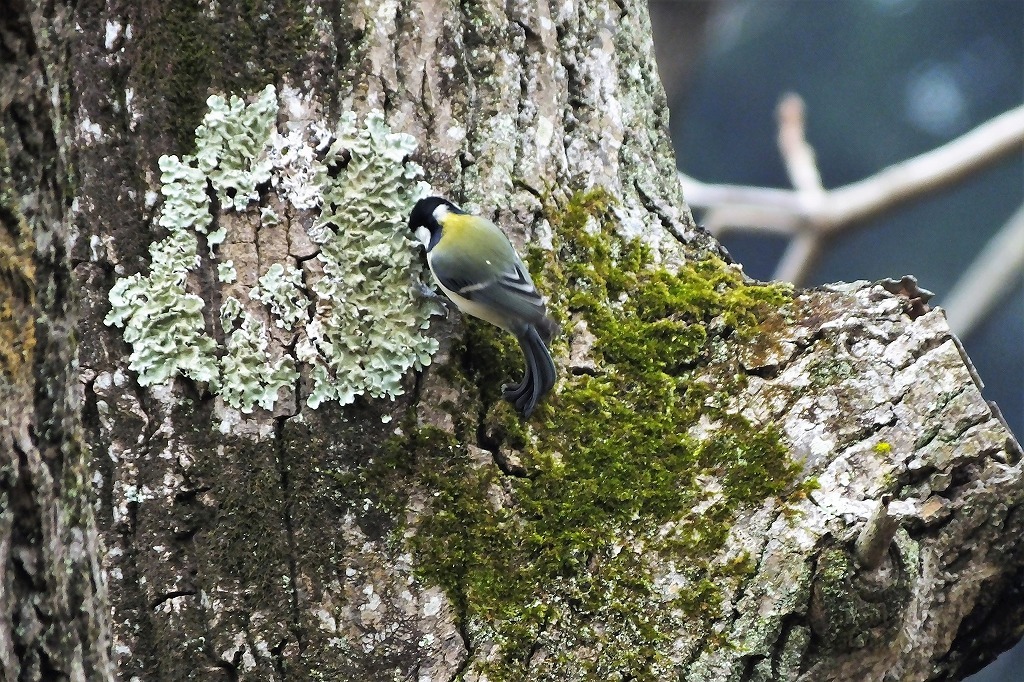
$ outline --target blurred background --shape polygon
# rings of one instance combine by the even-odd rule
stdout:
[[[937,147],[1024,102],[1024,3],[1020,0],[709,0],[649,1],[659,65],[672,113],[672,134],[680,170],[702,182],[792,188],[777,146],[776,106],[786,92],[796,92],[806,102],[807,140],[813,146],[826,190],[870,176],[881,169]],[[1024,155],[1017,153],[964,181],[846,231],[833,239],[803,285],[915,275],[921,287],[937,293],[931,304],[939,304],[988,241],[1024,203]],[[1006,296],[962,340],[985,385],[984,395],[997,403],[1018,439],[1024,435],[1024,279],[1018,270]],[[750,276],[769,280],[788,242],[782,237],[729,231],[721,240]],[[1024,679],[1024,645],[1020,645],[969,680],[973,682],[1018,682]]]

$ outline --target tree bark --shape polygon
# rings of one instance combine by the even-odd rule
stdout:
[[[0,650],[8,679],[48,679],[48,665],[78,679],[103,679],[107,667],[102,573],[109,587],[114,675],[119,679],[689,679],[958,679],[994,656],[1020,626],[1021,451],[994,411],[939,311],[927,312],[913,287],[858,283],[802,292],[750,282],[690,217],[678,187],[645,4],[637,2],[502,3],[342,2],[312,4],[82,3],[20,10],[3,36],[45,36],[46,49],[12,48],[27,84],[2,104],[15,201],[3,198],[11,244],[2,279],[12,302],[4,318],[5,452],[17,453],[3,471],[4,590]],[[402,230],[422,182],[502,225],[529,260],[565,330],[555,349],[561,383],[529,423],[521,424],[496,394],[501,380],[516,380],[520,362],[502,335],[454,314],[434,315],[409,280],[423,272]],[[54,640],[17,626],[31,603],[37,619],[74,625]],[[77,369],[70,339],[70,290],[77,292]],[[31,368],[9,349],[33,349]],[[94,499],[105,551],[95,543]]]
[[[71,192],[66,143],[69,12],[63,6],[8,7],[0,12],[0,182],[0,676],[4,680],[111,680],[109,613],[99,551],[100,542],[93,513],[88,448],[83,439],[79,383],[75,357],[75,306],[68,246]]]

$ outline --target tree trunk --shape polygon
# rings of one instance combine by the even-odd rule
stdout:
[[[0,13],[0,282],[0,676],[5,682],[40,680],[111,680],[109,610],[100,563],[99,541],[92,503],[88,448],[83,439],[78,371],[75,362],[75,310],[69,253],[71,186],[68,167],[66,88],[69,70],[67,43],[70,13],[64,7],[4,8]]]
[[[2,198],[12,248],[4,252],[4,333],[5,448],[3,533],[4,583],[0,652],[9,679],[49,679],[47,665],[80,679],[102,679],[107,662],[101,567],[109,588],[114,673],[119,679],[538,680],[958,679],[994,656],[1019,627],[1021,456],[937,310],[928,312],[910,282],[846,285],[802,292],[751,282],[692,221],[678,187],[643,2],[361,3],[344,0],[317,4],[86,3],[21,11],[5,24],[5,42],[23,33],[47,44],[19,43],[5,77],[28,84],[2,101],[14,199]],[[522,371],[514,343],[493,328],[438,309],[413,283],[425,274],[404,222],[424,183],[503,226],[528,260],[564,331],[554,347],[561,382],[530,421],[520,422],[498,390]],[[78,368],[68,333],[70,288],[78,293]],[[92,457],[90,474],[77,429],[80,418]],[[105,552],[92,540],[94,499]],[[40,626],[22,627],[29,603]]]

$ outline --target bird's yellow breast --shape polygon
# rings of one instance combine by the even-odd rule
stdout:
[[[513,248],[504,233],[489,220],[475,215],[448,213],[439,221],[442,227],[442,234],[438,244],[445,250],[456,249],[457,253],[470,255],[473,259],[485,260],[489,266],[492,262],[511,265],[517,258]]]
[[[460,242],[464,239],[468,238],[472,238],[474,232],[478,232],[480,229],[479,223],[481,219],[475,216],[464,214],[447,213],[444,217],[442,223],[443,230],[442,235],[442,239]]]

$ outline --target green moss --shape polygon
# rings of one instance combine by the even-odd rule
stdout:
[[[675,635],[682,630],[716,643],[716,634],[699,629],[717,614],[724,585],[737,582],[752,569],[746,558],[716,562],[737,511],[776,495],[789,500],[806,492],[777,432],[728,412],[729,398],[743,386],[737,358],[721,351],[723,338],[750,339],[792,295],[786,286],[753,284],[718,259],[689,263],[676,273],[658,266],[644,243],[624,241],[614,234],[613,198],[600,191],[576,195],[565,208],[549,211],[556,253],[531,252],[528,259],[539,286],[551,294],[551,310],[567,330],[583,319],[596,339],[597,373],[571,377],[563,368],[561,388],[543,402],[531,423],[522,423],[498,394],[498,387],[523,370],[514,339],[485,324],[469,324],[463,366],[454,369],[482,391],[488,445],[517,450],[526,474],[511,477],[470,457],[458,438],[437,430],[406,427],[407,436],[393,443],[395,456],[346,478],[357,494],[391,507],[396,519],[404,512],[403,490],[422,489],[428,506],[411,541],[422,579],[445,587],[472,639],[494,640],[501,645],[500,655],[487,663],[490,679],[521,679],[536,646],[544,647],[544,662],[530,664],[530,679],[663,679],[672,672],[666,656]],[[717,426],[703,440],[690,434],[701,417]],[[657,579],[657,566],[670,574]]]
[[[468,361],[471,363],[472,384],[480,390],[482,400],[488,404],[495,403],[499,400],[502,383],[509,383],[511,378],[522,371],[522,354],[516,341],[512,335],[504,333],[488,323],[466,316],[466,327],[464,353],[472,353]]]

